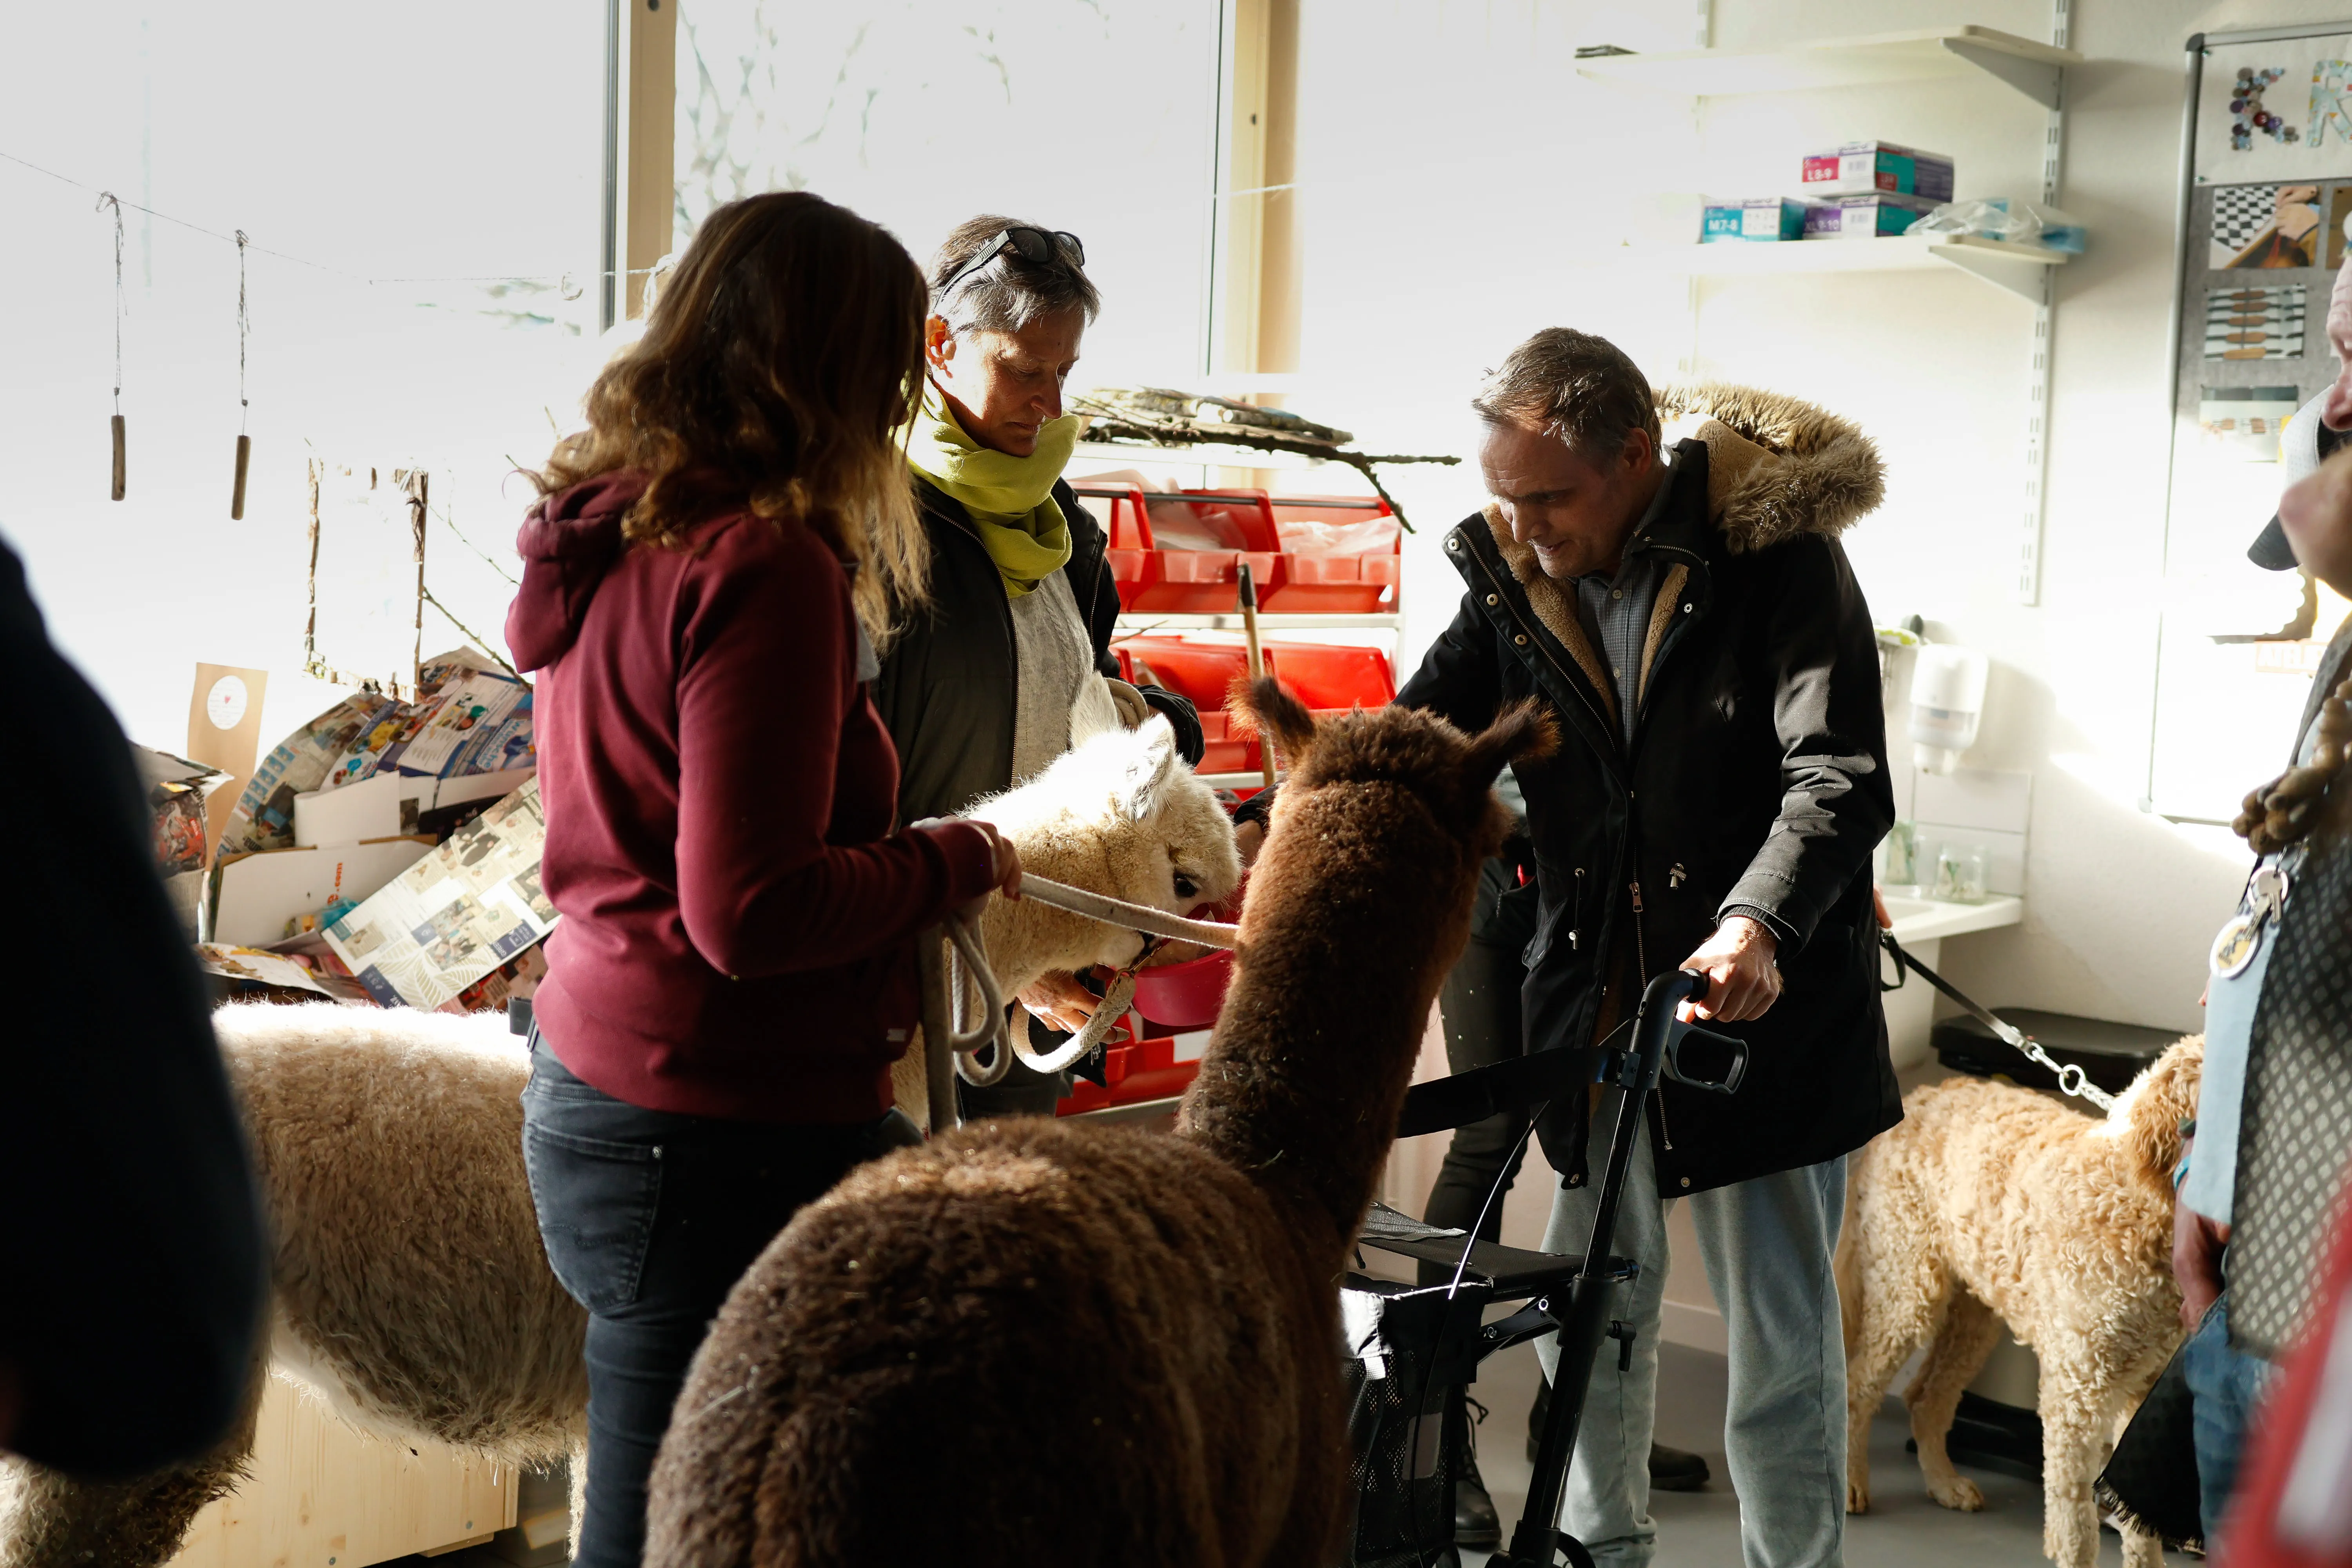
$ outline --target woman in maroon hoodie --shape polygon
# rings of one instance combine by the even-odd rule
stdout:
[[[588,1568],[635,1568],[642,1545],[645,1483],[690,1357],[730,1287],[790,1216],[856,1163],[916,1135],[890,1108],[888,1073],[917,1020],[914,933],[1018,877],[1017,858],[986,825],[960,822],[894,833],[898,759],[868,697],[886,603],[920,602],[926,546],[896,438],[921,378],[926,288],[916,264],[887,232],[812,195],[787,192],[734,203],[707,218],[662,293],[640,342],[602,374],[587,400],[591,428],[557,447],[519,542],[527,568],[507,629],[520,665],[536,670],[545,889],[562,916],[536,1001],[524,1149],[550,1263],[590,1314],[588,1511],[574,1562]]]

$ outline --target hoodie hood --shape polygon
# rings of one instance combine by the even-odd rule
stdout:
[[[1883,466],[1874,446],[1853,423],[1793,397],[1724,384],[1670,384],[1658,390],[1655,400],[1667,444],[1696,438],[1708,450],[1708,510],[1731,554],[1749,553],[1807,533],[1834,538],[1880,504],[1884,495]]]
[[[593,477],[543,499],[530,509],[517,539],[517,550],[526,563],[522,580],[506,622],[507,641],[521,672],[533,672],[552,663],[572,646],[596,590],[625,548],[622,522],[646,487],[646,476],[628,469]]]

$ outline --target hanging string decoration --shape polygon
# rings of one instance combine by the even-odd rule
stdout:
[[[100,211],[111,207],[114,223],[114,265],[115,283],[113,412],[110,419],[111,465],[110,499],[118,502],[125,500],[127,474],[126,426],[121,405],[122,374],[122,323],[124,312],[123,254],[124,234],[121,203],[111,192],[100,192],[98,205]]]
[[[247,287],[247,252],[249,242],[244,230],[235,230],[239,276],[236,319],[239,356],[238,385],[241,426],[236,442],[234,478],[230,517],[241,521],[245,505],[250,447],[247,427],[248,403],[247,392],[247,363],[249,326]]]

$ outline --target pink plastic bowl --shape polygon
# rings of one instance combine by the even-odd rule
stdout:
[[[1136,973],[1135,1005],[1147,1020],[1165,1026],[1181,1029],[1208,1027],[1214,1022],[1231,976],[1233,953],[1222,950],[1182,963],[1147,968]]]

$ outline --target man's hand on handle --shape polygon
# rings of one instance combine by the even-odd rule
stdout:
[[[1762,1016],[1779,998],[1783,985],[1776,960],[1777,940],[1769,929],[1752,918],[1736,914],[1724,918],[1714,934],[1678,967],[1706,974],[1710,983],[1706,997],[1679,1004],[1678,1018],[1685,1023],[1695,1018],[1727,1023],[1751,1020]]]

